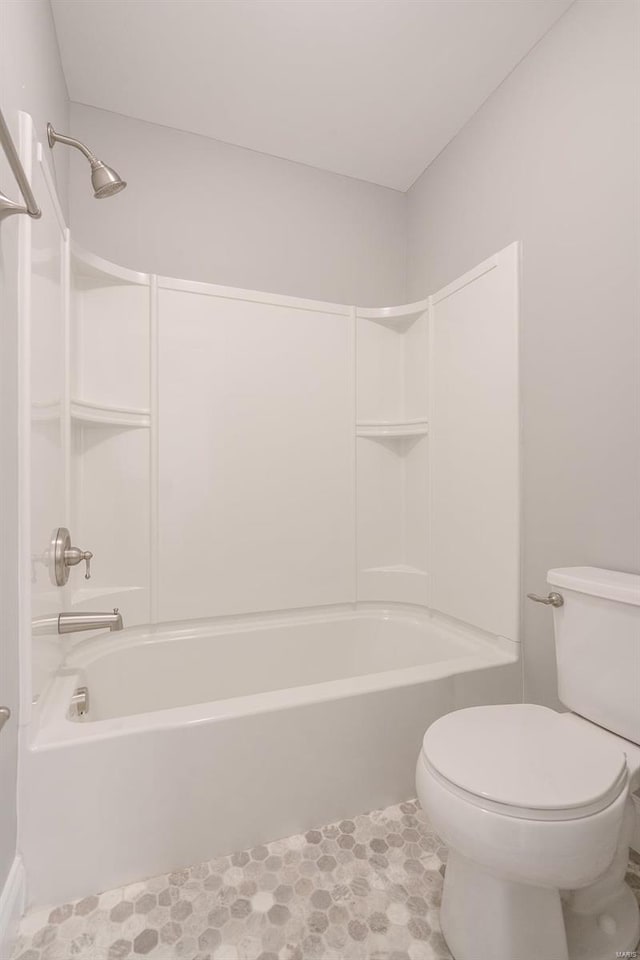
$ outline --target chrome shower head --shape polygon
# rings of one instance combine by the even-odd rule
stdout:
[[[91,161],[91,178],[94,191],[94,198],[99,199],[109,197],[123,190],[127,185],[114,170],[99,160]]]
[[[47,139],[51,148],[58,142],[72,146],[81,151],[91,164],[91,177],[95,199],[101,199],[109,197],[123,190],[128,185],[117,172],[102,162],[80,141],[57,133],[49,122],[47,128]]]

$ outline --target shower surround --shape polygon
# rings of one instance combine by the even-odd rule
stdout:
[[[412,792],[414,760],[424,728],[438,716],[460,706],[520,699],[519,628],[519,545],[518,244],[513,244],[424,301],[395,307],[362,308],[143,274],[75,248],[61,214],[45,150],[30,139],[31,123],[24,117],[25,162],[43,205],[43,220],[24,224],[21,240],[22,405],[21,516],[25,619],[119,607],[126,629],[117,634],[61,637],[27,631],[21,640],[22,806],[20,835],[31,905],[76,898],[398,801]],[[93,556],[91,581],[74,571],[64,589],[52,587],[47,563],[51,529],[63,526]],[[78,720],[72,700],[79,687],[88,687],[88,714]]]

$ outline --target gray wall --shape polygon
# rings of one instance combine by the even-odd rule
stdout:
[[[566,565],[594,565],[635,572],[640,569],[638,384],[639,142],[638,4],[633,0],[592,0],[575,4],[512,73],[413,186],[408,195],[409,292],[412,300],[435,290],[513,240],[523,241],[522,326],[524,442],[524,590],[546,592],[546,569]],[[525,621],[525,698],[555,705],[556,682],[551,612],[526,600]]]
[[[6,878],[16,850],[16,791],[18,692],[18,623],[17,614],[18,580],[17,552],[18,544],[17,511],[17,367],[18,345],[17,310],[17,267],[18,217],[11,217],[0,225],[0,613],[0,703],[11,707],[12,717],[0,736],[0,892]],[[28,111],[34,118],[38,138],[44,140],[47,119],[64,128],[68,123],[68,102],[48,0],[2,0],[0,7],[0,106],[17,145],[18,110]],[[15,200],[19,195],[15,182],[0,150],[0,183],[5,193]],[[62,200],[66,203],[63,167]]]
[[[99,109],[71,104],[72,131],[128,181],[128,190],[106,202],[95,203],[90,192],[85,160],[80,156],[71,156],[71,224],[75,240],[100,255],[140,270],[221,284],[341,302],[371,305],[402,302],[406,294],[406,196],[399,192],[166,127],[128,118]]]

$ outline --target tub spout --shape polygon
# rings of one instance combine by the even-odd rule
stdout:
[[[118,631],[123,629],[123,619],[118,609],[114,608],[113,613],[105,613],[75,612],[61,613],[58,617],[58,634],[64,634],[96,629],[103,629],[108,627],[110,631]]]

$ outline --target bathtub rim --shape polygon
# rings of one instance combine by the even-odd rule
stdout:
[[[374,693],[389,689],[413,686],[462,674],[515,663],[520,659],[520,642],[486,633],[422,607],[405,604],[367,602],[190,621],[181,621],[133,626],[115,634],[109,633],[81,641],[71,649],[62,668],[49,682],[34,709],[34,733],[29,748],[34,751],[207,723],[215,723],[230,719]],[[70,720],[67,715],[71,696],[80,682],[82,670],[111,652],[149,643],[183,641],[204,636],[223,636],[288,626],[364,619],[407,621],[417,626],[430,627],[468,649],[468,654],[430,663],[347,677],[216,700],[165,708],[99,720]]]
[[[368,619],[405,622],[420,627],[428,626],[451,635],[456,640],[474,647],[479,643],[506,651],[520,648],[520,642],[493,634],[420,605],[397,602],[364,601],[358,602],[195,619],[133,625],[120,631],[92,634],[75,643],[69,648],[61,669],[85,668],[106,654],[134,645],[195,639],[199,637],[246,633],[308,624]]]

